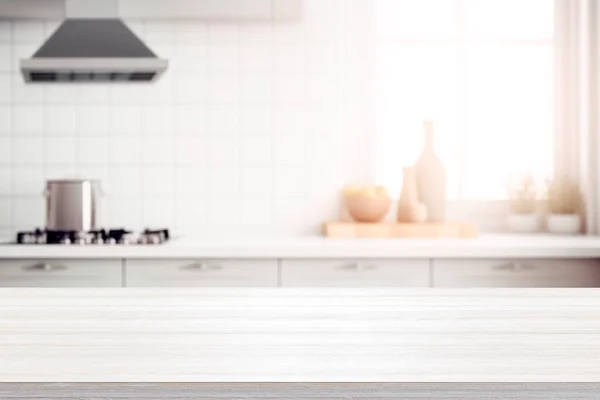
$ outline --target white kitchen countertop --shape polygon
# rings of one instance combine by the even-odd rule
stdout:
[[[540,235],[533,236],[523,235],[484,235],[476,239],[432,239],[426,240],[404,239],[329,239],[320,237],[264,238],[229,237],[207,238],[195,237],[175,238],[167,244],[155,246],[114,246],[106,245],[96,246],[22,245],[0,244],[0,259],[31,258],[176,258],[507,258],[600,258],[600,237],[567,237]]]
[[[25,289],[0,289],[0,382],[404,382],[597,382],[600,375],[598,351],[600,344],[600,293],[594,289],[277,289]]]

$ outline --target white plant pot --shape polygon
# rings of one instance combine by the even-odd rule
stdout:
[[[581,219],[579,215],[566,215],[550,214],[547,219],[547,228],[548,232],[555,234],[568,235],[576,235],[581,233]]]
[[[509,231],[517,233],[535,233],[540,231],[541,219],[538,214],[512,214],[508,216],[507,224]]]

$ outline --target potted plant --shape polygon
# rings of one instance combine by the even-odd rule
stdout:
[[[509,206],[510,210],[507,223],[509,231],[521,233],[534,233],[540,231],[541,219],[537,209],[538,194],[535,181],[532,175],[527,174],[513,181],[509,188]]]
[[[581,231],[581,218],[578,212],[580,208],[581,196],[579,185],[567,177],[561,177],[551,182],[548,186],[547,201],[548,207],[547,228],[550,233],[558,234],[571,235],[579,234]]]

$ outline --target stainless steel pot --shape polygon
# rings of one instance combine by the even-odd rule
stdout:
[[[71,231],[83,232],[98,229],[100,204],[103,196],[100,181],[95,180],[75,179],[67,179],[63,180],[50,180],[46,182],[46,187],[44,193],[46,200],[46,229],[50,230]]]

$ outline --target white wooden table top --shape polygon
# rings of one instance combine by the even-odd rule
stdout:
[[[0,259],[31,258],[171,258],[507,258],[600,258],[600,237],[577,236],[573,237],[542,235],[483,235],[475,239],[333,239],[319,237],[262,237],[254,238],[229,236],[225,237],[189,237],[175,238],[166,244],[157,246],[126,246],[104,245],[92,246],[22,245],[0,244]]]
[[[347,289],[87,289],[0,289],[0,382],[594,382],[600,380],[600,290],[515,289],[461,290]]]

